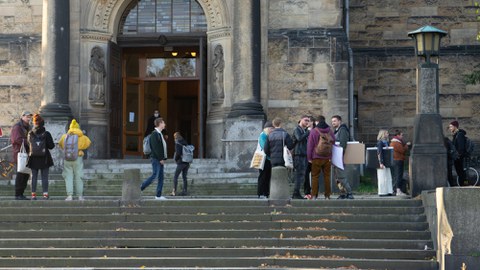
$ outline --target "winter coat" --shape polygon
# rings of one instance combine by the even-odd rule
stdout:
[[[67,134],[79,136],[78,137],[78,149],[79,151],[78,156],[84,156],[84,154],[83,150],[85,150],[89,148],[91,144],[91,140],[85,135],[84,135],[82,130],[81,130],[79,125],[74,119],[70,125],[70,127],[67,133],[62,135],[62,136],[59,141],[59,145],[61,149],[64,149],[65,138],[66,138]]]
[[[339,142],[340,146],[344,149],[343,153],[345,154],[345,150],[347,146],[347,142],[349,141],[350,135],[348,127],[344,124],[342,124],[334,131],[335,137],[335,141],[338,142]]]
[[[391,148],[392,146],[393,148],[393,159],[395,160],[399,160],[404,161],[406,158],[406,154],[408,150],[408,145],[405,144],[403,140],[397,137],[393,137],[390,143]]]
[[[177,164],[184,163],[188,163],[186,162],[182,162],[183,150],[183,146],[189,145],[185,139],[181,138],[182,139],[176,139],[175,142],[175,148],[174,159]]]
[[[266,155],[270,157],[272,167],[281,166],[285,166],[283,155],[283,146],[286,145],[289,150],[293,149],[293,141],[290,135],[282,128],[275,128],[268,136],[267,142],[265,144],[264,151]]]
[[[30,126],[27,124],[26,126],[22,120],[21,120],[15,124],[12,128],[11,132],[10,139],[12,145],[13,153],[13,161],[16,165],[17,161],[17,156],[20,151],[21,146],[22,142],[24,143],[24,147],[28,153],[29,149],[27,139],[27,135],[30,130]]]
[[[462,158],[466,156],[466,131],[462,129],[459,129],[454,135],[453,133],[453,138],[452,142],[456,149],[460,158]]]
[[[328,156],[320,156],[316,153],[315,149],[317,146],[319,142],[320,136],[320,132],[325,133],[329,133],[333,144],[335,143],[335,137],[334,133],[327,124],[323,123],[324,124],[320,124],[315,128],[311,130],[308,138],[307,149],[307,159],[310,163],[313,159],[331,159],[331,154]]]
[[[151,152],[150,157],[160,161],[162,160],[166,160],[167,158],[166,146],[166,142],[164,141],[162,133],[161,133],[156,129],[151,133],[150,140]]]
[[[46,151],[45,156],[40,157],[38,156],[29,156],[27,164],[27,167],[38,170],[41,169],[45,169],[50,167],[54,165],[53,160],[53,159],[49,150],[53,149],[55,146],[52,136],[50,132],[46,131],[45,127],[41,126],[43,127],[35,127],[28,133],[30,134],[39,136],[44,133],[45,133],[45,139]]]
[[[293,155],[298,156],[306,156],[307,152],[307,143],[309,134],[309,130],[305,129],[298,125],[295,129],[294,129],[292,138],[295,146],[293,151]]]
[[[385,161],[384,163],[385,158],[384,154],[383,147],[387,147],[389,146],[388,141],[379,140],[376,145],[377,149],[377,155],[379,158],[379,163],[385,165]]]

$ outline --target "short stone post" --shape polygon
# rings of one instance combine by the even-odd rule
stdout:
[[[124,169],[124,177],[122,189],[122,204],[137,204],[141,199],[141,192],[140,188],[141,184],[140,173],[140,169]]]
[[[270,192],[269,199],[272,201],[285,201],[285,203],[290,199],[288,179],[288,173],[286,168],[282,166],[274,167],[272,169],[270,187]]]

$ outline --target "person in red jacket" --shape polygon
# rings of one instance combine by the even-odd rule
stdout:
[[[20,151],[22,143],[28,153],[29,151],[27,140],[27,134],[31,129],[30,124],[33,114],[28,111],[23,111],[20,120],[12,127],[10,139],[12,144],[13,152],[13,161],[16,165],[17,161],[17,156]],[[24,192],[27,186],[30,174],[25,173],[17,172],[15,182],[15,200],[29,200],[24,196]]]
[[[397,196],[401,196],[406,195],[401,189],[405,189],[405,182],[407,182],[403,179],[404,167],[404,163],[406,158],[406,154],[409,148],[410,142],[404,142],[403,133],[401,130],[395,130],[394,136],[390,142],[390,146],[393,147],[393,168],[392,166],[393,172],[393,188]]]

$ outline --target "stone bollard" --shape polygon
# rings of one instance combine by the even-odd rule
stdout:
[[[124,172],[124,177],[122,189],[122,198],[121,200],[123,204],[127,204],[138,203],[141,199],[141,193],[140,188],[141,184],[140,173],[140,169],[125,169]]]
[[[274,167],[272,169],[270,187],[270,191],[269,200],[274,201],[285,201],[286,204],[290,199],[288,177],[288,173],[286,168],[282,166]]]

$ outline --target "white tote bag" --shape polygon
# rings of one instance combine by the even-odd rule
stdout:
[[[383,169],[377,168],[378,191],[378,195],[384,195],[393,194],[392,180],[391,169],[387,167]]]
[[[293,163],[293,159],[292,155],[290,151],[285,144],[284,140],[285,136],[283,139],[283,155],[285,166],[285,167],[289,169],[293,169],[294,167]]]
[[[264,152],[261,148],[259,144],[257,144],[257,146],[256,151],[255,151],[251,161],[250,168],[253,168],[263,170],[266,158],[266,154]]]
[[[28,158],[28,154],[24,146],[24,142],[22,140],[22,144],[20,150],[20,151],[17,156],[17,172],[28,174],[32,173],[31,172],[30,168],[27,167]]]

